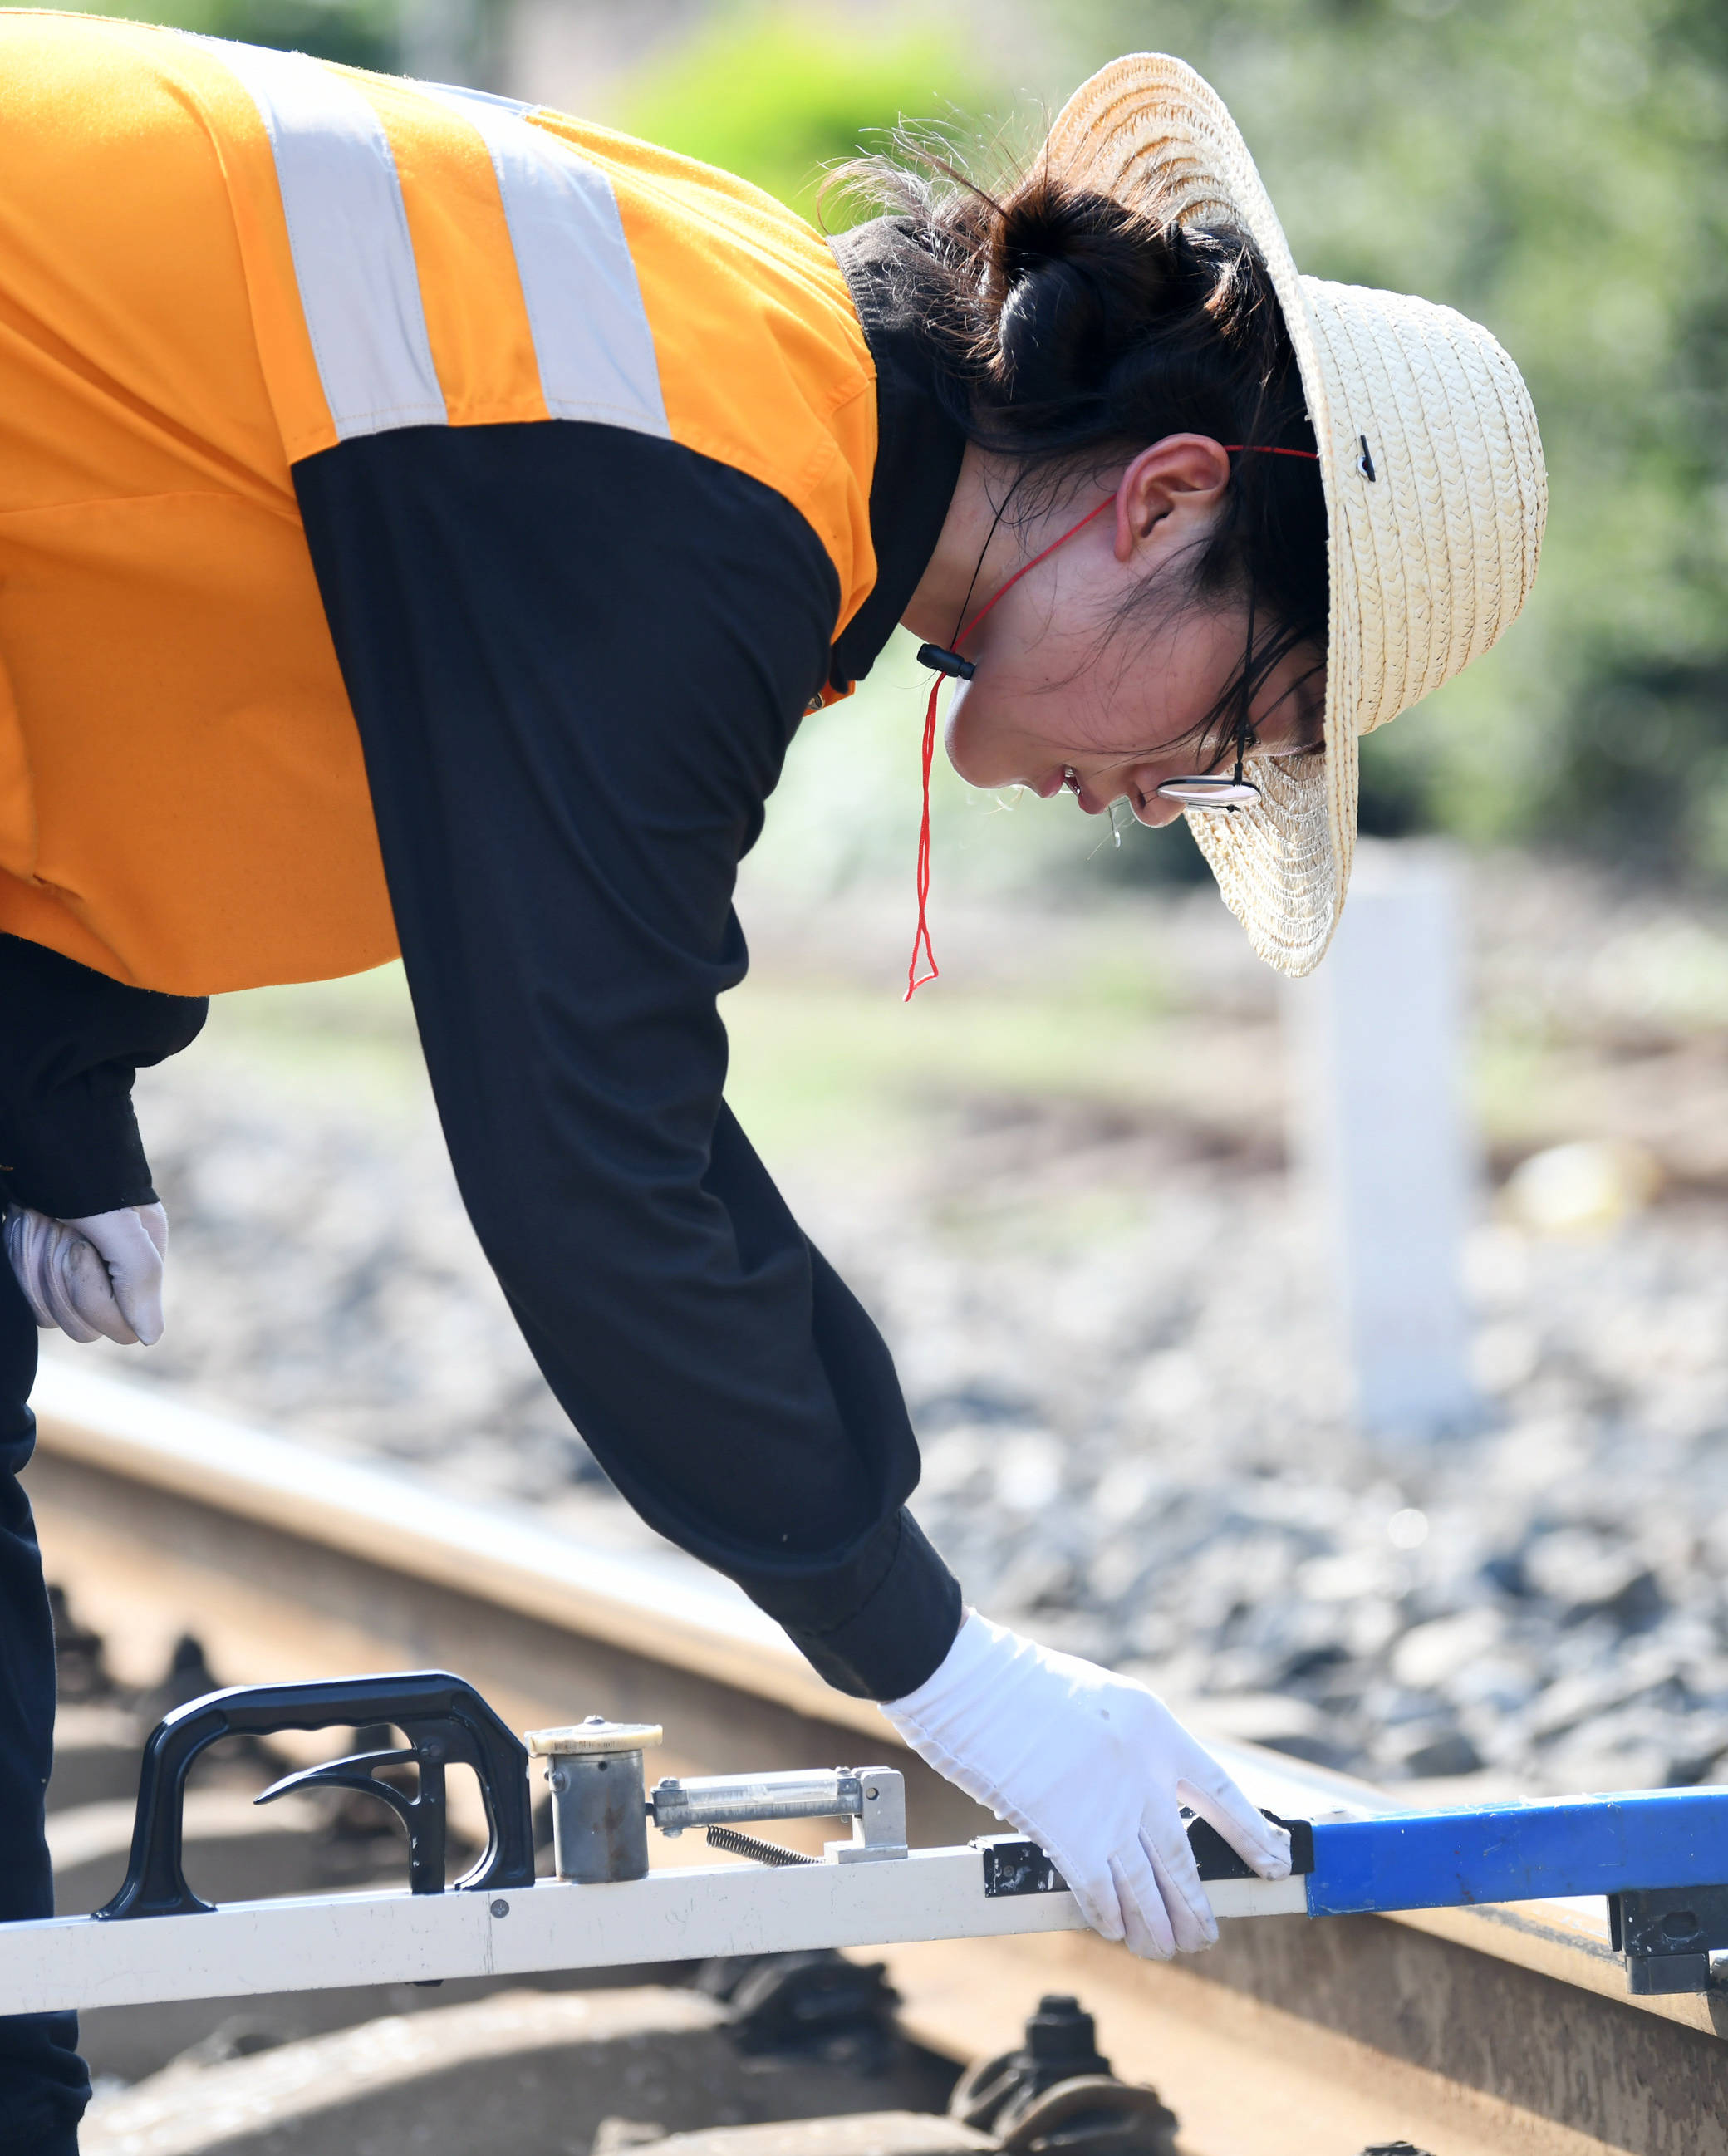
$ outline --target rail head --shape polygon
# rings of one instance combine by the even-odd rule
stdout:
[[[504,1607],[772,1701],[820,1721],[893,1742],[893,1733],[874,1704],[833,1691],[792,1646],[781,1629],[730,1583],[674,1551],[633,1553],[583,1545],[523,1514],[473,1503],[383,1467],[336,1455],[55,1358],[44,1358],[33,1399],[43,1450],[126,1481]]]

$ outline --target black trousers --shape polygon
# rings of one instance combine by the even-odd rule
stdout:
[[[39,1551],[28,1502],[18,1478],[33,1449],[36,1424],[28,1403],[37,1368],[37,1327],[8,1266],[0,1259],[0,1922],[41,1917],[53,1914],[53,1880],[44,1830],[45,1791],[51,1763],[55,1702],[54,1649]],[[0,2019],[0,2149],[8,2156],[76,2156],[77,2126],[90,2094],[88,2073],[77,2052],[77,2016],[62,2013]]]

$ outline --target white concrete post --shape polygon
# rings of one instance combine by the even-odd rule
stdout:
[[[1326,958],[1311,978],[1290,985],[1286,1008],[1292,1053],[1295,1152],[1316,1187],[1325,1219],[1361,1425],[1375,1433],[1428,1437],[1467,1419],[1474,1409],[1461,1260],[1475,1168],[1460,1095],[1461,993],[1456,872],[1443,850],[1426,844],[1364,843],[1359,849],[1345,916]]]

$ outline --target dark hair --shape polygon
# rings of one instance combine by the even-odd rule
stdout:
[[[894,157],[867,157],[839,168],[833,178],[848,194],[900,214],[915,242],[924,317],[945,352],[951,408],[972,440],[1018,465],[1033,495],[1105,459],[1126,457],[1171,433],[1194,432],[1255,449],[1315,449],[1295,355],[1263,254],[1246,234],[1218,222],[1183,223],[1155,192],[1131,207],[1091,189],[1052,165],[1046,153],[1003,190],[989,192],[915,136],[901,131]],[[1189,592],[1246,596],[1254,619],[1251,681],[1240,668],[1202,731],[1241,711],[1263,677],[1299,644],[1325,645],[1328,611],[1326,516],[1318,464],[1307,458],[1251,453],[1236,457],[1222,513],[1186,570]]]

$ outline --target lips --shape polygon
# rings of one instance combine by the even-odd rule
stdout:
[[[1072,792],[1078,804],[1085,814],[1095,816],[1105,813],[1110,805],[1108,800],[1088,791],[1084,783],[1070,786],[1067,775],[1068,767],[1058,767],[1040,779],[1019,782],[1039,798],[1048,800],[1065,791]]]

